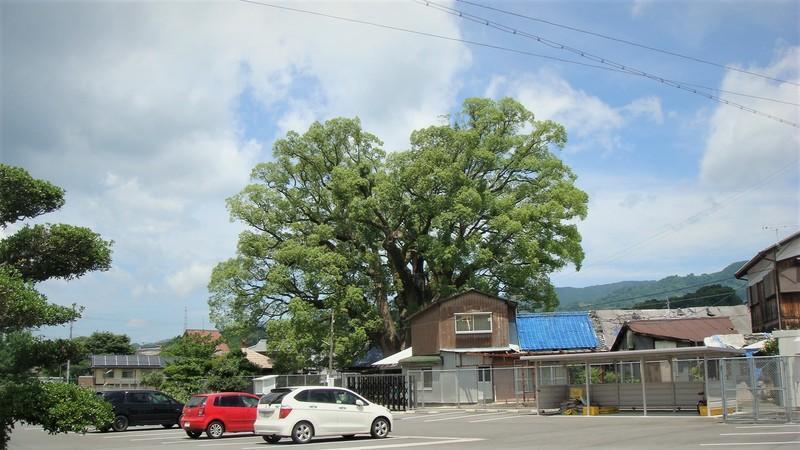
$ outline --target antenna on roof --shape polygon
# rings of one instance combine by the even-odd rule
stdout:
[[[774,230],[776,238],[775,239],[776,244],[781,241],[780,240],[779,235],[779,230],[784,229],[793,228],[789,225],[787,225],[769,226],[766,225],[761,228],[764,230]]]

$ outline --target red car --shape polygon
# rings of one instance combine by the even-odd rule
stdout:
[[[183,408],[183,414],[180,419],[180,424],[190,438],[197,439],[204,431],[210,439],[220,438],[226,432],[253,432],[259,400],[258,396],[252,394],[239,392],[224,392],[220,393],[198,394],[192,396]]]

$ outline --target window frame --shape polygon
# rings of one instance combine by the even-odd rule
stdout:
[[[433,368],[421,368],[422,388],[424,390],[433,390]],[[426,374],[428,374],[429,384],[430,385],[426,386]]]
[[[492,366],[479,366],[477,369],[477,379],[478,383],[492,383],[493,374],[492,373]]]
[[[491,334],[493,331],[493,312],[470,312],[466,313],[454,313],[454,330],[456,335],[481,334]],[[475,323],[474,318],[472,324],[473,330],[467,331],[459,331],[458,326],[459,318],[463,316],[488,316],[489,320],[489,330],[474,330]]]

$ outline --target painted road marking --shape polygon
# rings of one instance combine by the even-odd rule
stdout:
[[[374,442],[374,439],[367,437],[357,438],[354,440],[345,440],[341,438],[336,438],[332,436],[320,436],[319,440],[314,440],[308,444],[303,444],[303,449],[307,446],[329,444],[343,444],[352,445],[359,442],[366,441],[365,443]],[[221,446],[251,444],[238,441],[239,442],[204,444],[198,446],[200,447]],[[408,439],[411,437],[403,436],[392,436],[385,438],[390,440],[397,439]],[[291,438],[284,438],[287,442],[291,442]],[[263,445],[256,448],[264,449]],[[335,446],[333,449],[338,450]],[[361,447],[364,448],[372,448],[370,447]]]
[[[515,414],[511,414],[509,415],[505,415],[500,417],[496,417],[485,419],[484,419],[469,421],[469,423],[478,423],[485,422],[494,421],[519,417],[519,415]]]
[[[423,422],[436,422],[441,421],[454,420],[464,418],[473,417],[479,416],[485,414],[499,414],[497,413],[492,412],[490,413],[486,413],[470,414],[459,416],[452,417],[440,418],[426,420]]]
[[[773,428],[794,427],[800,427],[800,424],[785,424],[783,425],[758,425],[742,426],[738,426],[735,428],[740,429],[764,428]]]
[[[481,438],[463,438],[447,439],[447,440],[437,437],[430,437],[430,439],[435,439],[438,441],[430,442],[406,443],[379,445],[369,445],[353,447],[336,447],[331,450],[357,450],[372,449],[397,448],[443,445],[481,441],[486,440]],[[264,450],[264,446],[260,446],[258,447],[244,447],[240,450]]]
[[[150,433],[146,432],[130,433],[124,432],[113,435],[109,436],[103,436],[104,439],[134,438],[142,436],[169,436],[180,435],[180,432],[162,432]]]
[[[429,419],[433,417],[439,417],[460,414],[464,414],[464,411],[454,411],[456,412],[438,413],[417,413],[412,415],[412,417],[406,417],[395,419],[401,421],[407,420],[420,419]]]
[[[762,435],[785,434],[800,434],[800,431],[772,431],[770,432],[751,432],[729,433],[721,433],[720,436],[736,436],[757,435]]]
[[[776,445],[795,444],[800,444],[800,441],[775,441],[771,442],[756,442],[734,443],[716,443],[700,444],[700,446],[744,446],[767,445]]]

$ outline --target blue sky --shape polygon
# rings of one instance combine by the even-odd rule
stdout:
[[[3,2],[2,7],[2,146],[1,161],[20,166],[67,189],[67,204],[62,210],[38,220],[89,226],[114,242],[114,269],[69,282],[49,281],[40,285],[53,303],[85,305],[85,317],[75,324],[76,335],[104,329],[129,334],[137,342],[148,342],[180,334],[186,308],[190,327],[209,326],[206,287],[211,267],[234,254],[239,224],[229,222],[223,201],[246,185],[251,167],[269,158],[272,142],[290,130],[304,131],[311,122],[338,116],[360,116],[365,128],[383,138],[387,152],[406,148],[411,130],[442,122],[441,115],[456,112],[464,98],[475,96],[515,96],[541,119],[553,119],[566,125],[570,142],[561,154],[578,176],[578,184],[590,194],[589,217],[579,224],[587,257],[582,271],[568,269],[552,277],[557,286],[573,286],[716,271],[733,261],[746,259],[775,240],[775,226],[782,237],[800,228],[800,137],[798,129],[642,78],[240,2],[57,3]],[[552,1],[491,3],[500,8],[800,83],[800,14],[797,2]],[[661,76],[714,88],[800,103],[797,84],[780,83],[621,44],[457,2],[437,2]],[[291,2],[283,5],[576,60],[577,56],[450,15],[411,0],[387,2]],[[724,98],[797,123],[800,107],[723,94]],[[44,334],[64,336],[66,327],[42,330]]]

